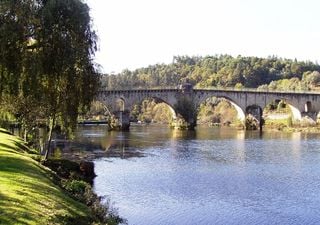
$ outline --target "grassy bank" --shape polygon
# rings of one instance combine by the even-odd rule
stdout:
[[[8,225],[15,224],[76,224],[78,225],[91,224],[90,212],[87,206],[76,201],[70,197],[63,190],[53,183],[51,177],[52,173],[47,169],[29,157],[30,150],[27,148],[22,140],[0,129],[0,224]]]

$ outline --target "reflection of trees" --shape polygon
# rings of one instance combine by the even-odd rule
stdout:
[[[246,133],[244,130],[237,130],[233,128],[212,128],[204,126],[200,126],[196,131],[178,130],[173,130],[170,132],[172,136],[171,137],[170,147],[174,153],[174,158],[198,158],[197,155],[207,163],[218,162],[229,162],[244,163],[246,159],[245,143]]]
[[[131,134],[128,132],[124,132],[110,131],[106,137],[104,143],[103,148],[107,154],[108,156],[112,156],[124,158],[130,157],[131,154],[129,154],[130,146],[129,140],[131,139],[128,136]]]
[[[171,139],[176,140],[185,140],[196,139],[197,133],[195,130],[183,130],[175,129],[171,129],[170,132],[171,135]]]

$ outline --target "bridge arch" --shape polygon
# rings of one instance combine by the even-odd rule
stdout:
[[[128,109],[126,110],[132,111],[135,105],[137,105],[141,106],[143,102],[143,101],[148,100],[154,100],[156,104],[158,104],[162,103],[166,105],[167,109],[169,109],[169,110],[171,114],[172,120],[176,120],[177,118],[177,113],[173,106],[165,100],[159,97],[153,96],[146,96],[146,97],[135,100],[137,101],[132,101]]]
[[[125,111],[126,107],[126,102],[124,98],[122,97],[120,97],[116,99],[115,104],[116,106],[115,111]]]
[[[268,91],[246,90],[237,90],[212,88],[210,89],[194,89],[189,92],[184,92],[179,89],[144,89],[122,90],[111,90],[99,91],[97,98],[103,102],[111,112],[117,108],[115,103],[117,98],[121,97],[125,106],[119,108],[125,111],[132,108],[132,104],[138,101],[139,102],[146,98],[158,98],[168,105],[174,118],[179,113],[187,111],[186,109],[198,109],[201,103],[205,101],[208,98],[213,97],[224,98],[233,105],[237,112],[237,117],[242,121],[244,121],[246,116],[246,107],[249,105],[259,105],[262,109],[273,100],[278,99],[284,100],[290,108],[293,120],[300,122],[303,117],[308,116],[309,118],[316,119],[316,115],[320,110],[320,93],[307,93]],[[194,117],[197,113],[196,111],[189,115],[183,115],[189,119],[188,123],[195,121]],[[183,99],[187,99],[188,104],[187,107],[179,107],[179,104],[186,106],[186,104],[181,104]]]
[[[286,102],[288,105],[290,109],[291,110],[293,123],[296,122],[301,121],[302,117],[302,114],[298,107],[295,106],[289,102]]]
[[[208,94],[201,96],[196,102],[196,108],[199,109],[201,104],[205,103],[206,100],[214,97],[222,99],[224,99],[228,102],[233,106],[237,113],[237,119],[242,122],[241,123],[245,124],[245,119],[246,117],[245,112],[245,108],[243,107],[234,100],[229,97],[225,96],[226,95],[212,94]]]
[[[301,121],[302,117],[302,113],[304,105],[300,103],[300,104],[287,98],[272,98],[267,102],[266,103],[264,109],[263,107],[264,112],[264,116],[266,120],[271,119],[276,119],[274,120],[281,119],[290,118],[291,116],[291,122],[289,123],[298,123]],[[279,110],[278,107],[281,102],[284,102],[288,107],[290,111],[290,113],[282,112],[280,110],[280,114],[279,112],[274,115],[270,114],[268,114],[267,115],[268,109],[266,113],[265,109],[266,110],[268,106],[273,104],[275,106],[271,107],[271,112],[275,110]]]

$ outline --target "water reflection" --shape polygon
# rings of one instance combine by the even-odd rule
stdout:
[[[274,162],[280,161],[288,155],[287,148],[280,152],[271,147],[269,151],[260,153],[255,152],[261,148],[269,148],[275,140],[292,140],[290,150],[292,157],[299,161],[301,144],[301,140],[309,137],[311,135],[298,133],[267,132],[251,131],[237,130],[233,128],[218,128],[200,127],[195,131],[172,130],[165,126],[153,125],[146,126],[138,125],[133,125],[130,132],[107,131],[106,127],[88,126],[79,127],[76,138],[75,143],[81,144],[80,149],[92,152],[99,153],[99,156],[119,157],[124,158],[145,156],[147,154],[154,154],[148,150],[151,148],[164,148],[168,147],[177,154],[186,157],[192,157],[196,154],[195,147],[202,153],[207,154],[207,159],[222,162],[226,162],[230,161],[234,162],[243,163],[254,154],[257,160],[275,161]],[[210,146],[215,139],[215,146],[224,149],[226,142],[228,146],[226,150],[228,153],[228,159],[219,153],[211,150]],[[255,144],[248,148],[247,145],[252,139]],[[75,149],[79,149],[78,145]]]
[[[239,217],[242,224],[316,224],[320,219],[318,207],[320,203],[320,143],[318,134],[308,134],[299,132],[289,133],[270,131],[259,132],[253,131],[247,132],[230,128],[220,128],[198,127],[196,131],[171,130],[167,126],[151,125],[147,126],[139,125],[133,125],[130,132],[108,132],[106,126],[80,126],[77,132],[75,140],[64,153],[63,157],[85,157],[94,160],[99,157],[103,159],[95,161],[97,177],[95,187],[99,195],[109,195],[117,202],[116,207],[120,208],[120,214],[129,219],[129,224],[186,224],[194,219],[194,224],[238,224]],[[145,211],[144,215],[140,215],[140,211]]]
[[[129,224],[148,225],[146,224],[163,225],[171,224],[180,225],[195,224],[199,225],[214,224],[317,224],[320,219],[318,206],[320,202],[320,146],[319,135],[311,134],[271,132],[246,132],[229,128],[214,128],[200,127],[195,131],[187,131],[171,130],[164,126],[141,126],[137,125],[131,127],[131,132],[101,132],[84,128],[78,130],[91,137],[86,141],[99,145],[103,152],[112,152],[117,157],[95,159],[97,177],[95,181],[95,191],[101,195],[109,195],[115,201],[121,215],[128,219]],[[146,157],[138,157],[128,161],[131,152],[142,154]],[[101,135],[89,135],[90,131]]]

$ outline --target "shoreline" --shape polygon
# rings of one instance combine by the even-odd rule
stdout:
[[[0,224],[12,225],[17,224],[50,224],[73,225],[102,224],[106,224],[115,225],[125,221],[117,215],[116,211],[101,204],[101,198],[95,194],[89,184],[90,178],[85,181],[84,176],[80,177],[82,173],[86,175],[79,164],[71,161],[59,162],[56,168],[45,166],[38,161],[40,157],[37,155],[35,150],[30,149],[22,139],[13,135],[8,131],[0,128],[0,216]]]

